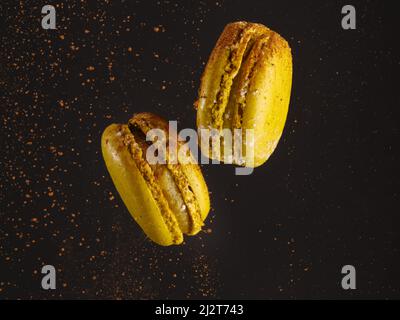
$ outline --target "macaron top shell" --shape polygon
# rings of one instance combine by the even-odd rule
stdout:
[[[292,78],[292,59],[289,46],[285,40],[275,32],[269,36],[260,38],[256,41],[236,77],[232,88],[232,92],[227,106],[225,120],[230,124],[224,123],[224,127],[230,126],[234,128],[250,129],[254,130],[254,159],[249,158],[246,163],[254,168],[262,164],[272,155],[282,134],[286,120],[290,97]]]

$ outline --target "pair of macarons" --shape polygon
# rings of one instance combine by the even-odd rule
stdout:
[[[279,34],[260,24],[240,21],[228,24],[219,38],[212,52],[202,76],[198,99],[195,105],[197,109],[197,129],[210,128],[221,132],[225,129],[241,129],[243,133],[248,129],[252,130],[254,139],[251,146],[254,151],[252,159],[233,163],[241,166],[256,167],[264,163],[273,152],[282,134],[288,110],[292,79],[292,58],[289,45]],[[103,133],[101,142],[103,159],[119,194],[132,216],[150,239],[158,244],[165,246],[183,243],[183,234],[195,236],[201,229],[210,209],[210,201],[207,186],[198,164],[183,158],[193,156],[190,152],[180,153],[181,144],[177,145],[179,155],[176,161],[163,164],[151,164],[146,158],[146,152],[149,145],[145,135],[152,129],[160,129],[166,134],[168,150],[170,134],[167,121],[156,115],[147,112],[134,115],[127,124],[110,124]],[[221,153],[213,152],[214,144],[201,144],[201,151],[208,157],[223,161]],[[244,138],[242,148],[246,150],[248,141]],[[222,141],[219,147],[223,148]]]

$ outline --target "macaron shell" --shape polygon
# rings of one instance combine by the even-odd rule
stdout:
[[[103,156],[108,170],[116,187],[118,192],[133,218],[138,223],[149,238],[160,245],[166,246],[181,243],[183,239],[182,233],[178,230],[174,230],[175,234],[171,233],[165,222],[162,214],[146,182],[121,137],[121,128],[125,125],[112,124],[106,128],[102,136],[101,144]]]
[[[246,95],[243,115],[242,120],[242,129],[254,129],[254,135],[255,139],[254,148],[254,163],[246,163],[246,165],[257,167],[263,164],[268,159],[275,149],[282,134],[286,120],[290,98],[292,78],[292,58],[289,46],[285,40],[276,33],[272,33],[267,45],[262,48],[262,52],[259,56],[251,76],[248,90]]]

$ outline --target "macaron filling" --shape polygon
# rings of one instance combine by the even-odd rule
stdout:
[[[256,40],[238,73],[234,80],[226,111],[231,115],[232,118],[230,123],[233,128],[241,128],[246,105],[246,98],[251,92],[251,86],[254,73],[257,67],[257,64],[262,57],[265,47],[267,47],[271,37],[270,35],[260,37]]]
[[[263,37],[270,32],[270,30],[259,25],[244,23],[239,23],[240,29],[237,36],[234,40],[231,39],[231,44],[225,48],[229,51],[228,60],[221,78],[220,86],[217,92],[215,101],[211,107],[211,127],[221,130],[227,118],[224,114],[226,108],[231,95],[232,95],[232,88],[237,75],[241,68],[242,64],[247,58],[248,55],[251,51],[253,46],[259,38]],[[226,40],[221,40],[223,46]],[[228,31],[228,36],[230,36],[231,31]]]
[[[160,210],[163,220],[171,234],[173,239],[173,243],[178,244],[182,242],[183,238],[178,221],[173,213],[172,213],[168,203],[164,195],[161,187],[156,180],[152,169],[145,159],[145,151],[146,141],[135,131],[131,132],[127,125],[122,125],[122,134],[125,146],[127,147],[138,169],[146,182],[149,189]]]
[[[167,203],[168,208],[165,216],[168,218],[172,214],[176,220],[182,233],[192,235],[200,231],[203,224],[201,219],[199,205],[186,176],[183,174],[179,164],[169,164],[167,158],[167,164],[148,164],[146,160],[142,159],[146,163],[141,163],[142,166],[146,166],[151,172],[150,176],[154,182],[161,190],[163,201]],[[146,140],[145,134],[152,126],[149,122],[142,119],[135,119],[135,117],[130,120],[129,128],[136,143],[136,149],[138,146],[141,150],[141,156],[145,155],[148,147],[152,143]],[[165,129],[165,125],[163,122],[160,129]],[[155,189],[157,198],[161,198],[159,194]]]

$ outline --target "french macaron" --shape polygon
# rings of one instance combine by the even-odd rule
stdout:
[[[127,124],[111,124],[103,132],[101,142],[102,153],[107,168],[117,190],[128,210],[132,216],[151,240],[160,245],[166,246],[183,243],[183,235],[195,235],[200,231],[207,216],[210,208],[210,203],[208,190],[199,166],[192,160],[190,151],[178,153],[182,145],[178,141],[176,161],[172,161],[168,158],[170,143],[177,136],[170,135],[167,121],[156,115],[149,113],[140,113],[133,116]],[[148,130],[159,129],[165,134],[167,150],[165,163],[157,163],[149,162],[146,156],[147,150],[151,145],[153,141],[145,141]]]
[[[220,36],[209,58],[201,79],[198,99],[195,104],[197,111],[197,129],[213,129],[221,132],[225,129],[233,130],[241,128],[243,159],[233,158],[233,164],[249,167],[257,167],[266,162],[276,148],[283,131],[287,116],[291,92],[292,76],[292,59],[291,50],[287,42],[280,35],[261,24],[241,21],[228,24]],[[210,158],[224,161],[223,139],[220,139],[220,152],[214,152],[212,143],[201,143],[202,152]],[[254,140],[246,139],[245,133],[247,129],[252,129]]]

